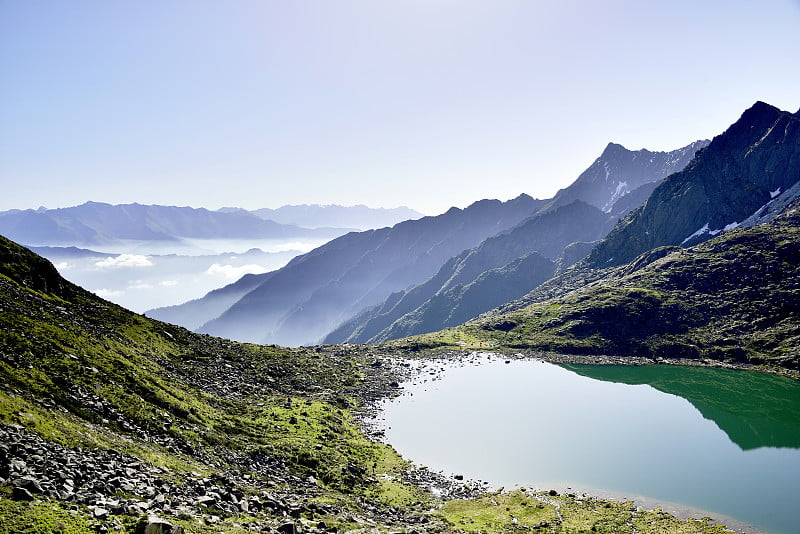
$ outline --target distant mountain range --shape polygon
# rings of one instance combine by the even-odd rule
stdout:
[[[437,330],[459,324],[506,302],[520,297],[581,258],[582,254],[573,254],[579,249],[586,253],[590,247],[573,246],[565,255],[565,249],[571,244],[592,242],[605,236],[617,220],[646,199],[647,195],[668,175],[683,168],[698,150],[708,145],[708,141],[698,141],[672,152],[631,151],[611,142],[596,161],[570,186],[561,190],[532,216],[509,231],[490,237],[473,249],[464,252],[445,264],[437,275],[401,296],[393,295],[382,304],[359,313],[325,338],[325,343],[354,342],[374,343]]]
[[[282,224],[294,225],[306,228],[323,228],[327,227],[348,228],[363,230],[382,228],[390,226],[406,220],[422,218],[423,214],[404,206],[389,209],[385,208],[370,208],[364,205],[349,206],[333,205],[301,204],[303,205],[288,205],[275,209],[264,208],[253,210],[249,212],[263,219],[272,221]],[[240,208],[221,208],[219,212],[230,212],[245,211]]]
[[[233,339],[294,345],[316,342],[338,325],[365,307],[375,305],[392,293],[419,283],[433,275],[448,258],[478,243],[487,237],[514,226],[533,212],[542,203],[524,194],[517,198],[506,202],[487,200],[477,202],[464,209],[453,208],[441,215],[402,222],[393,227],[347,234],[293,260],[276,272],[263,275],[263,283],[252,290],[219,316],[210,316],[200,331]],[[156,310],[147,314],[159,319],[160,313]]]
[[[454,209],[441,216],[403,223],[374,236],[367,233],[346,235],[297,259],[281,270],[264,276],[264,285],[243,291],[244,284],[227,286],[215,294],[184,305],[147,312],[152,316],[194,328],[205,312],[208,322],[199,330],[240,340],[293,344],[349,341],[372,342],[429,331],[462,322],[502,303],[521,296],[582,257],[591,248],[587,243],[603,238],[617,220],[647,198],[642,190],[650,191],[670,173],[681,169],[707,141],[698,141],[672,152],[631,151],[612,143],[575,183],[548,200],[535,200],[523,195],[510,204],[484,200],[462,211]],[[460,238],[440,241],[456,224]],[[314,267],[315,276],[300,276],[307,262]],[[219,303],[238,300],[220,316]],[[513,218],[503,214],[513,205]]]
[[[329,238],[341,235],[349,230],[338,228],[321,228],[311,229],[269,221],[245,211],[216,212],[201,208],[132,204],[116,205],[94,202],[87,202],[78,206],[58,209],[16,210],[0,212],[0,234],[26,245],[41,246],[71,246],[88,247],[102,245],[118,240],[161,241],[174,241],[184,238],[209,239],[279,239],[301,237]]]

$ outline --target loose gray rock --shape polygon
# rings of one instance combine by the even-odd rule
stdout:
[[[34,497],[28,490],[22,487],[16,486],[12,490],[12,499],[18,501],[33,501]]]
[[[156,516],[149,516],[147,520],[140,522],[136,532],[138,534],[184,534],[184,531],[183,527],[174,525],[166,520]]]

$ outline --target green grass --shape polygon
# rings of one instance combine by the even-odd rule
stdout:
[[[87,511],[70,511],[60,504],[51,502],[17,502],[6,499],[0,497],[0,532],[20,534],[85,534],[97,532],[91,528],[92,520]]]
[[[444,504],[438,514],[453,528],[458,531],[470,533],[489,532],[526,532],[560,534],[594,533],[609,534],[721,534],[728,532],[722,525],[711,524],[705,519],[679,519],[658,509],[650,511],[638,509],[632,502],[603,500],[585,496],[559,495],[554,492],[536,492],[519,490],[505,493],[490,493],[479,499],[450,501]]]

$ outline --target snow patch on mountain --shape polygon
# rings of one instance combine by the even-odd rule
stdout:
[[[617,200],[630,192],[627,181],[620,181],[617,185],[616,189],[607,203],[601,208],[604,213],[609,213],[612,209]]]
[[[709,227],[709,223],[706,224],[690,235],[681,242],[681,246],[682,245],[694,238],[702,235],[709,232],[710,228]]]

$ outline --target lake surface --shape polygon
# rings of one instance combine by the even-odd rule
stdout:
[[[405,395],[385,403],[380,421],[389,442],[406,458],[421,465],[508,488],[514,486],[581,490],[633,498],[650,505],[676,503],[696,510],[695,516],[728,517],[774,534],[796,534],[800,529],[800,382],[761,373],[696,367],[555,365],[533,360],[506,360],[482,354],[479,363],[430,365],[418,379],[404,385]]]

